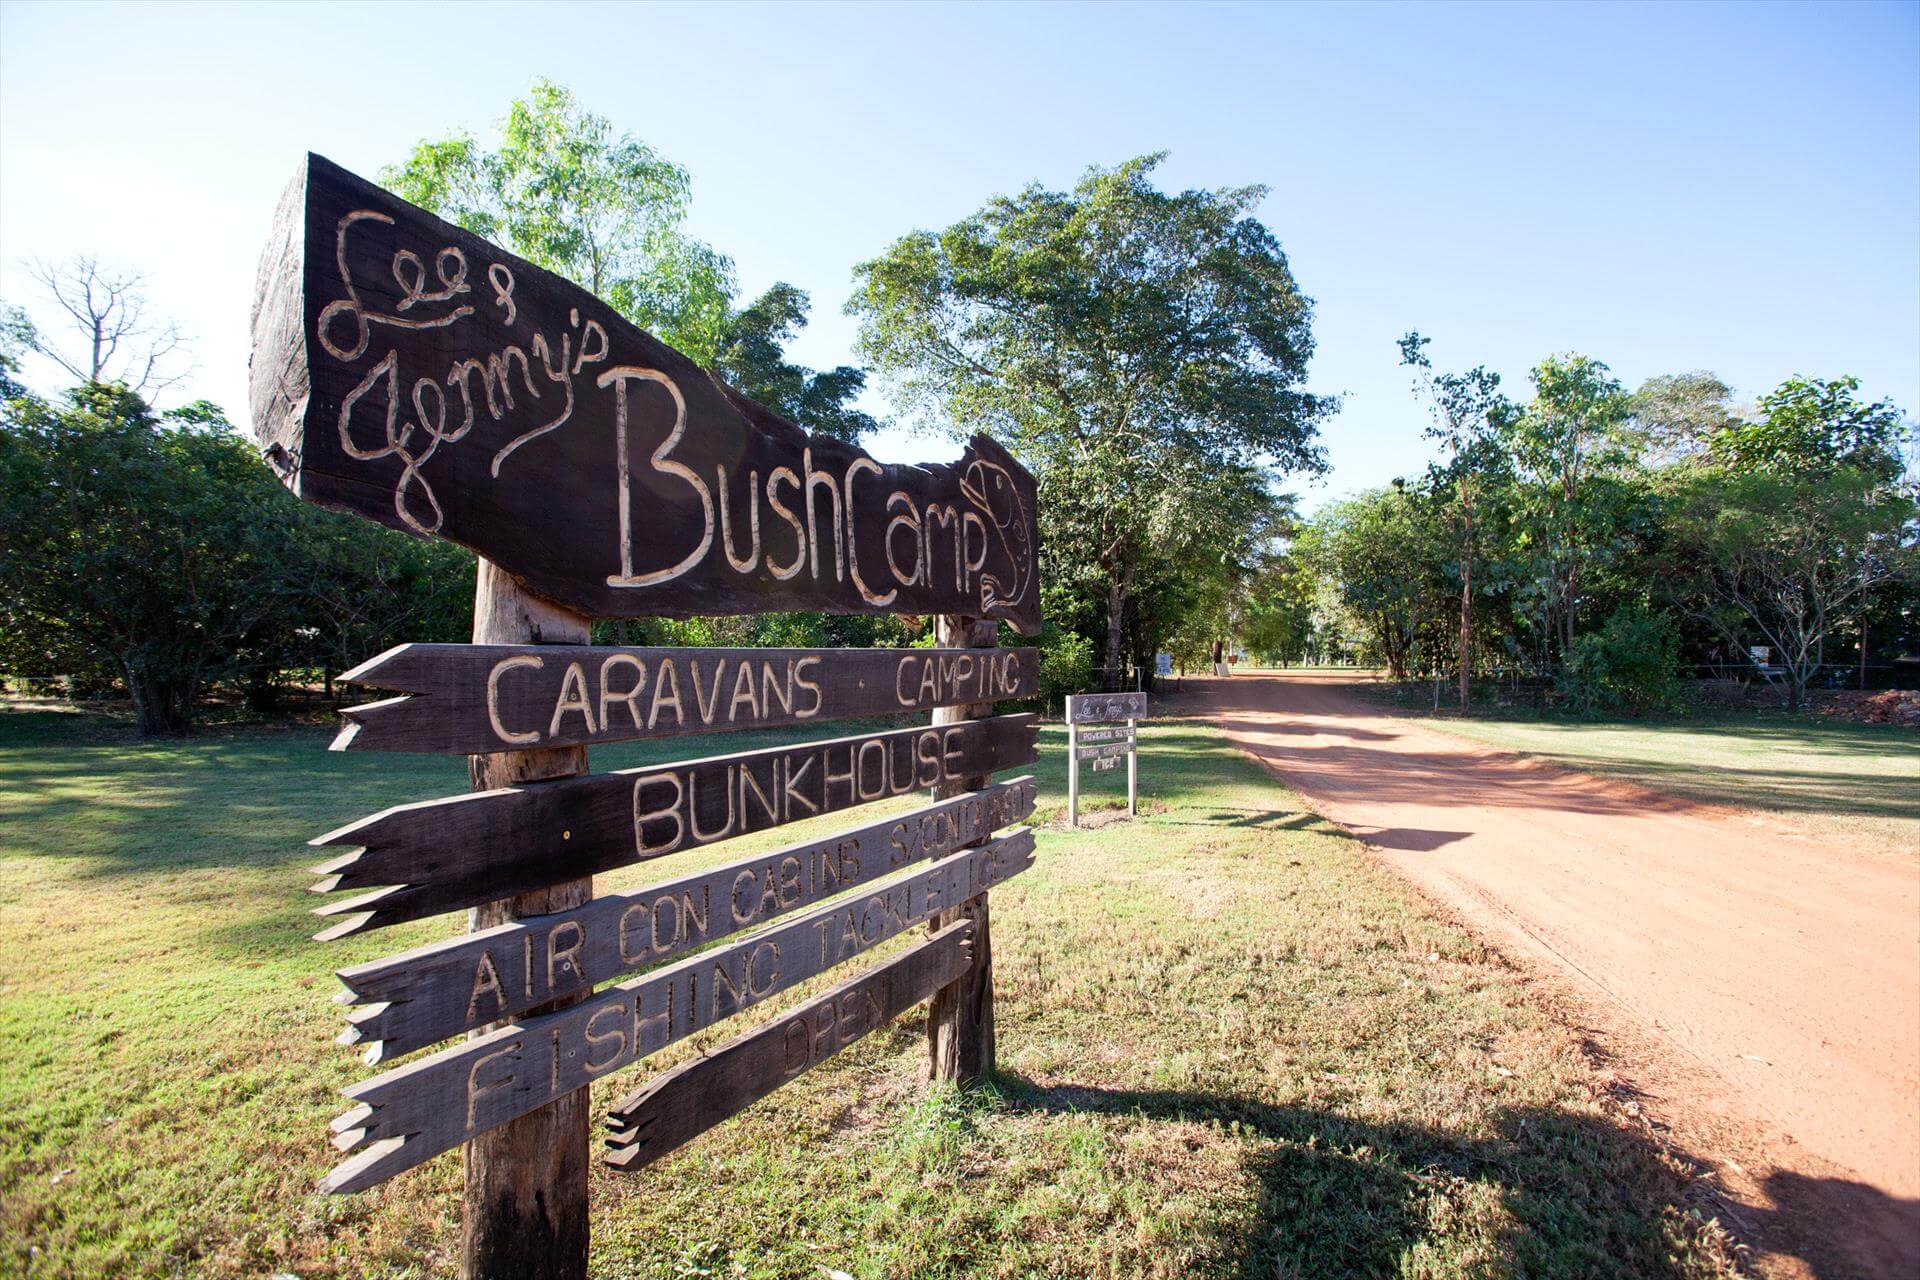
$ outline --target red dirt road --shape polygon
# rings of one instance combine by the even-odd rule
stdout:
[[[1751,1175],[1758,1235],[1800,1241],[1812,1275],[1920,1275],[1920,869],[1773,827],[1762,816],[1722,809],[1527,760],[1432,731],[1378,709],[1338,672],[1193,681],[1190,705],[1310,799],[1318,810],[1376,847],[1387,862],[1506,950],[1562,975],[1595,1017],[1665,1063],[1618,1063],[1629,1077],[1641,1066],[1664,1084],[1673,1110],[1727,1123],[1678,1123],[1676,1132],[1721,1148],[1693,1153]]]

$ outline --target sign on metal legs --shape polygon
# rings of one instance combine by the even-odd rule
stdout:
[[[1084,761],[1090,773],[1117,769],[1123,759],[1127,769],[1127,811],[1130,816],[1137,813],[1137,721],[1147,714],[1147,698],[1144,692],[1069,695],[1065,701],[1069,736],[1069,827],[1077,826],[1081,766]]]

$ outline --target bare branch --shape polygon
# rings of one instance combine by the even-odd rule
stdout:
[[[138,272],[107,269],[92,255],[80,254],[61,262],[34,261],[29,268],[66,316],[79,342],[78,352],[53,342],[43,331],[35,341],[34,348],[74,378],[84,383],[121,383],[147,398],[185,379],[192,366],[169,367],[186,341],[173,323],[155,328],[147,321],[143,278]]]

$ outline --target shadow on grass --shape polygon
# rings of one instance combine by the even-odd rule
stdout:
[[[1475,1140],[1412,1125],[1363,1123],[1329,1112],[1195,1092],[1038,1085],[1005,1073],[995,1080],[1010,1109],[1065,1114],[1108,1114],[1157,1120],[1234,1125],[1257,1138],[1249,1170],[1258,1180],[1258,1212],[1218,1242],[1231,1274],[1246,1277],[1372,1277],[1398,1273],[1426,1235],[1458,1237],[1459,1223],[1448,1221],[1448,1200],[1457,1207],[1476,1183],[1493,1189],[1509,1217],[1497,1231],[1494,1275],[1660,1278],[1693,1274],[1673,1253],[1670,1214],[1662,1211],[1677,1199],[1683,1183],[1646,1136],[1593,1117],[1534,1107],[1502,1111],[1493,1120],[1500,1138]]]

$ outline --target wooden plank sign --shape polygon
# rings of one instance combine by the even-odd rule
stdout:
[[[963,920],[940,930],[925,942],[795,1008],[786,1015],[735,1038],[704,1055],[663,1073],[615,1104],[608,1116],[607,1165],[627,1172],[637,1171],[732,1116],[930,996],[967,971],[973,924]]]
[[[1128,766],[1127,810],[1129,815],[1137,813],[1137,769],[1138,759],[1136,721],[1148,714],[1147,695],[1141,691],[1067,696],[1066,703],[1069,766],[1068,827],[1077,826],[1081,768],[1083,761],[1092,773],[1117,769],[1123,758]]]
[[[1127,722],[1144,718],[1147,714],[1147,695],[1143,692],[1124,692],[1078,695],[1070,695],[1066,701],[1066,720],[1073,724]]]
[[[366,1044],[370,1064],[419,1049],[634,970],[669,960],[792,911],[857,888],[916,862],[940,857],[1030,817],[1035,803],[1035,782],[1029,775],[871,824],[630,892],[603,896],[580,908],[502,925],[339,971],[353,1013],[340,1042]]]
[[[360,1105],[333,1121],[338,1148],[356,1153],[328,1176],[328,1191],[361,1190],[562,1096],[826,970],[1025,870],[1032,863],[1033,833],[1023,828],[842,901],[837,900],[730,943],[659,968],[555,1013],[529,1017],[349,1087],[343,1092]]]
[[[339,677],[346,682],[403,691],[410,695],[343,709],[348,722],[332,745],[335,750],[374,750],[471,754],[807,724],[843,718],[927,711],[935,708],[1033,697],[1038,691],[1037,649],[929,650],[700,649],[407,644],[388,651]]]
[[[310,156],[284,196],[260,270],[253,324],[251,398],[255,429],[269,461],[300,497],[420,535],[442,537],[472,548],[544,597],[590,618],[811,610],[842,613],[962,614],[1005,620],[1027,635],[1040,629],[1034,480],[1004,448],[978,435],[953,465],[883,465],[853,445],[801,431],[630,323],[594,295],[392,195],[318,156]]]
[[[358,850],[315,869],[326,878],[312,887],[318,892],[389,886],[317,909],[317,914],[345,918],[317,936],[324,940],[506,897],[534,887],[584,876],[964,778],[1023,766],[1036,760],[1037,719],[1021,715],[881,732],[481,792],[394,807],[315,839],[317,846],[352,846]]]

